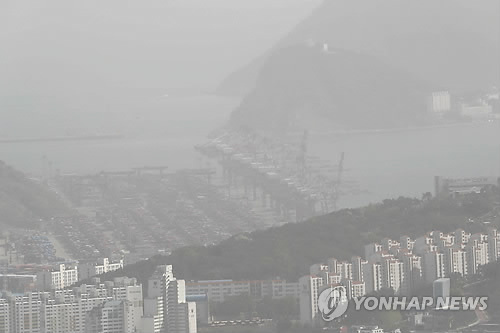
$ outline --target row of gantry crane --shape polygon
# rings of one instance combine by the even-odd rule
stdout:
[[[309,134],[305,131],[299,144],[284,143],[264,137],[227,132],[205,144],[196,146],[196,150],[208,158],[217,160],[222,167],[224,179],[228,187],[238,183],[243,185],[246,191],[248,187],[252,193],[253,199],[256,200],[259,192],[265,203],[285,215],[291,210],[295,210],[297,222],[319,214],[324,214],[336,210],[341,193],[340,189],[344,168],[345,153],[341,153],[339,163],[335,165],[328,161],[307,155],[307,143]],[[236,182],[236,177],[242,181]]]

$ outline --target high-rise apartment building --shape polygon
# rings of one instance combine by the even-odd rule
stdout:
[[[324,283],[323,279],[319,277],[310,275],[302,277],[299,281],[300,289],[300,322],[303,324],[307,324],[314,325],[318,319],[318,315],[319,311],[318,306],[318,298]]]

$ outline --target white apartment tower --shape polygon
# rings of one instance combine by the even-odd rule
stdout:
[[[167,332],[172,333],[197,333],[196,320],[196,307],[195,303],[190,303],[186,302],[186,288],[184,280],[174,280],[169,283],[167,290],[166,315],[166,322]]]
[[[401,289],[404,279],[404,275],[403,263],[397,259],[391,258],[386,258],[381,261],[382,273],[382,288],[389,288],[393,290],[397,294],[401,293]]]
[[[23,296],[14,296],[9,299],[11,315],[10,320],[11,333],[41,333],[42,328],[41,321],[41,293],[30,293]]]
[[[148,286],[148,294],[144,304],[143,331],[158,333],[197,333],[196,310],[196,303],[186,302],[186,290],[185,281],[175,279],[171,265],[164,265],[158,266],[152,278],[149,279]]]
[[[420,256],[415,255],[411,253],[404,253],[399,257],[403,265],[403,273],[404,279],[401,288],[401,294],[406,295],[411,295],[411,293],[422,281],[422,261]]]
[[[495,229],[490,229],[488,232],[488,250],[489,262],[496,262],[498,259],[498,238],[499,240],[498,231]]]
[[[382,288],[382,268],[380,264],[376,263],[369,263],[364,266],[363,271],[364,280],[366,284],[366,293],[372,293],[378,291]]]
[[[337,274],[340,275],[342,280],[352,280],[353,278],[353,267],[351,263],[347,262],[339,262],[337,265]]]
[[[467,275],[467,259],[466,252],[460,248],[452,247],[446,247],[443,252],[444,252],[445,264],[445,276],[450,276],[454,274],[458,274],[462,276]]]
[[[57,269],[52,270],[48,271],[44,271],[37,273],[37,286],[38,290],[42,290],[46,291],[51,290],[57,290],[66,288],[78,282],[78,271],[77,267],[68,267],[64,264],[60,264]]]
[[[10,332],[10,306],[8,301],[4,299],[0,299],[0,333],[6,333]]]
[[[423,259],[424,263],[425,281],[428,283],[433,283],[436,279],[444,278],[446,274],[445,267],[445,263],[444,254],[436,251],[429,251],[423,255]]]
[[[113,301],[108,301],[103,304],[92,309],[86,316],[86,333],[127,333],[125,326],[125,317],[124,319],[125,311],[126,301],[112,300]]]
[[[468,274],[473,275],[477,274],[479,267],[488,264],[488,243],[480,242],[476,240],[472,241],[472,239],[467,246],[466,250]]]
[[[455,241],[456,243],[461,245],[466,244],[468,243],[470,236],[470,234],[466,233],[463,229],[459,229],[455,231]]]
[[[58,333],[68,333],[66,332],[82,333],[86,333],[86,316],[89,311],[96,307],[101,305],[109,299],[104,297],[98,298],[68,299],[63,296],[61,296],[56,299],[50,299],[43,303],[41,307],[42,325],[45,328],[43,332]]]
[[[360,282],[364,281],[363,273],[364,269],[364,266],[368,264],[367,261],[363,260],[361,257],[357,256],[356,256],[351,259],[352,274],[352,278],[354,281],[358,281]]]
[[[359,298],[366,295],[366,287],[364,282],[358,281],[347,280],[346,282],[345,280],[345,285],[348,299],[357,298]]]
[[[321,289],[324,284],[323,279],[319,277],[310,275],[302,277],[299,281],[300,289],[300,323],[305,324],[314,325],[318,319],[318,299]]]

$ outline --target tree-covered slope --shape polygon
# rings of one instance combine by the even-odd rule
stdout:
[[[0,224],[18,227],[35,227],[38,220],[52,217],[56,215],[66,213],[68,208],[59,200],[55,194],[49,191],[43,186],[29,179],[22,173],[5,164],[4,162],[0,161]]]
[[[500,322],[500,262],[497,261],[496,263],[492,263],[483,268],[483,279],[481,283],[471,285],[470,287],[469,294],[474,295],[487,296],[489,297],[488,304],[488,312],[493,318],[496,322]]]
[[[427,97],[435,87],[387,64],[374,57],[341,50],[333,50],[325,51],[321,45],[309,46],[304,44],[299,46],[289,47],[279,50],[268,59],[263,67],[255,88],[232,114],[231,123],[237,126],[246,126],[259,129],[284,129],[298,126],[309,129],[362,128],[396,127],[422,125],[428,121],[426,103]]]
[[[432,83],[458,92],[480,89],[499,83],[499,39],[500,3],[495,0],[472,1],[468,0],[426,0],[412,1],[390,0],[325,0],[323,4],[279,42],[275,45],[274,50],[310,40],[328,44],[332,47],[373,55],[384,61]],[[273,50],[233,74],[222,83],[218,90],[221,94],[244,95],[252,90],[265,60]]]
[[[127,275],[145,281],[152,273],[157,264],[172,264],[178,277],[186,279],[262,279],[279,277],[294,281],[307,273],[310,265],[334,257],[341,259],[349,259],[354,255],[363,255],[365,244],[387,237],[398,239],[403,235],[415,237],[432,230],[451,231],[461,227],[473,232],[484,231],[482,223],[469,224],[469,218],[476,218],[494,210],[500,200],[500,190],[460,199],[435,199],[422,201],[417,199],[401,198],[358,209],[348,209],[320,217],[298,224],[289,224],[282,227],[235,236],[215,246],[181,248],[168,257],[160,256],[125,267],[123,271],[115,272],[104,278]]]

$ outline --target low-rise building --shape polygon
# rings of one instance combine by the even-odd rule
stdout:
[[[487,118],[492,117],[493,113],[493,107],[485,102],[480,102],[480,103],[473,105],[461,104],[460,108],[460,112],[463,117],[467,117],[475,119],[483,119]]]
[[[257,299],[261,299],[265,297],[270,297],[273,299],[281,299],[287,297],[293,297],[298,299],[299,295],[299,283],[290,283],[284,280],[266,280],[244,281],[222,280],[208,280],[204,281],[190,282],[186,283],[186,293],[188,296],[201,295],[207,295],[211,302],[223,302],[229,297],[244,295],[249,295]]]
[[[377,326],[352,326],[349,331],[351,332],[349,333],[384,333],[384,330],[381,328]]]

